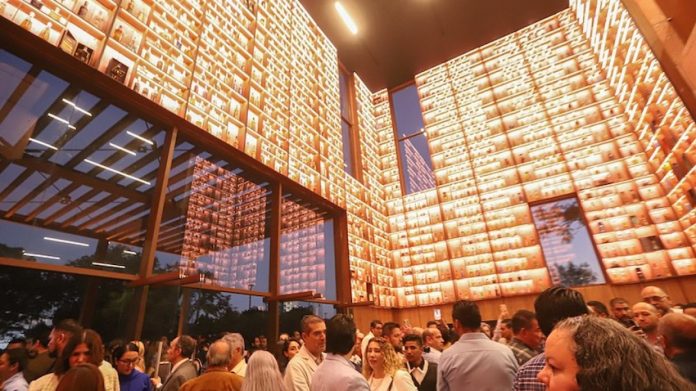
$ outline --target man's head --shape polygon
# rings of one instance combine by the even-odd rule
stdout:
[[[688,315],[675,313],[670,313],[660,319],[658,325],[658,334],[661,335],[664,343],[664,351],[666,356],[671,358],[678,354],[687,353],[692,353],[696,352],[696,318]]]
[[[283,341],[284,342],[290,339],[289,335],[286,333],[281,333],[279,336],[279,341]]]
[[[659,322],[660,314],[659,310],[654,306],[650,304],[643,302],[639,302],[634,305],[632,309],[634,316],[634,320],[638,325],[644,332],[649,333],[655,331]]]
[[[230,362],[231,368],[235,366],[244,359],[245,347],[245,343],[243,338],[241,334],[237,333],[229,333],[224,335],[223,340],[229,344],[230,348],[231,364]]]
[[[27,342],[26,338],[22,337],[16,337],[11,340],[8,344],[6,348],[7,349],[26,349],[27,347]]]
[[[304,342],[304,345],[311,354],[318,357],[326,348],[326,324],[322,319],[314,315],[305,315],[302,319],[301,323],[302,333],[302,338]]]
[[[210,346],[206,356],[209,369],[210,368],[224,368],[228,370],[232,369],[231,360],[231,345],[227,341],[223,340],[219,340],[210,345]]]
[[[402,347],[402,339],[403,335],[401,327],[398,323],[392,322],[388,322],[383,325],[383,336],[387,341],[393,347],[396,352],[400,352]]]
[[[326,352],[338,355],[344,356],[352,352],[355,346],[356,334],[356,327],[354,321],[344,314],[337,314],[329,320],[326,326]]]
[[[422,336],[424,345],[435,349],[439,351],[442,351],[444,347],[444,341],[442,333],[439,329],[435,327],[436,328],[426,328],[423,332]]]
[[[195,350],[196,342],[193,338],[187,335],[182,335],[182,336],[175,338],[171,343],[167,351],[167,357],[170,362],[174,364],[180,361],[191,357]]]
[[[32,344],[29,350],[33,350],[39,353],[44,352],[48,347],[49,341],[49,337],[51,333],[51,328],[43,323],[38,324],[29,331],[29,335],[32,339]]]
[[[376,337],[381,337],[383,334],[383,322],[380,320],[374,320],[370,322],[370,332]]]
[[[588,301],[587,304],[594,311],[594,315],[605,318],[609,318],[609,314],[607,308],[602,302],[596,301]]]
[[[365,336],[363,333],[358,331],[357,333],[356,331],[355,345],[353,353],[358,356],[362,358],[362,351],[360,347],[363,340]]]
[[[509,341],[513,336],[512,323],[512,319],[508,318],[501,321],[500,331],[501,333],[501,337],[504,338]]]
[[[419,335],[413,334],[407,334],[403,339],[403,348],[404,356],[411,366],[415,366],[420,365],[422,360],[423,350],[423,343],[422,339]]]
[[[581,293],[570,288],[558,287],[553,287],[547,289],[540,294],[535,301],[535,310],[537,319],[542,332],[544,335],[548,336],[559,321],[568,318],[587,314],[588,310],[583,297]]]
[[[437,328],[438,326],[438,321],[432,320],[431,320],[427,322],[426,327],[427,328]]]
[[[454,304],[452,316],[454,321],[454,328],[458,335],[471,332],[476,332],[480,331],[481,317],[479,309],[475,302],[466,300],[460,300]]]
[[[627,319],[633,319],[633,314],[631,308],[627,300],[623,298],[616,297],[609,302],[613,317],[617,320],[621,322]]]
[[[649,286],[644,288],[641,292],[641,297],[644,302],[652,305],[663,315],[667,313],[672,312],[672,303],[671,299],[661,288],[654,286]]]
[[[535,315],[533,312],[526,310],[519,310],[513,315],[512,322],[512,329],[515,337],[530,348],[536,350],[540,348],[543,337],[542,333]]]
[[[0,356],[0,384],[1,384],[8,379],[17,373],[22,372],[26,366],[27,360],[27,354],[25,349],[19,348],[5,350]]]
[[[55,358],[59,356],[72,336],[79,335],[82,331],[82,327],[75,321],[71,319],[66,319],[55,324],[49,336],[48,349],[50,355]]]

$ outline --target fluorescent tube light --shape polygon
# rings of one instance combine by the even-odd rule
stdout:
[[[125,177],[142,183],[148,185],[152,184],[151,183],[142,179],[133,176],[120,171],[101,164],[95,162],[88,159],[84,159],[84,161],[93,165],[101,168],[108,171],[121,175]]]
[[[41,145],[46,147],[57,151],[59,149],[54,146],[50,144],[44,142],[33,138],[29,138],[30,141]]]
[[[135,152],[128,149],[115,144],[111,142],[109,142],[109,145],[112,147],[134,156],[136,156],[136,154]]]
[[[60,260],[60,257],[53,256],[40,254],[37,253],[23,252],[24,257],[25,256],[29,256],[38,258],[42,258],[54,260]]]
[[[142,141],[151,145],[154,145],[154,142],[141,136],[131,132],[132,131],[126,131],[127,134]]]
[[[137,255],[137,253],[133,251],[127,250],[123,250],[123,253],[126,254],[133,255]]]
[[[48,113],[48,116],[54,119],[64,123],[67,124],[68,128],[73,129],[73,130],[77,128],[76,127],[70,124],[69,121],[66,120],[62,118],[51,113]]]
[[[347,11],[339,1],[335,2],[335,7],[341,17],[343,21],[351,32],[354,36],[358,32],[357,27],[355,23],[350,16]]]
[[[61,239],[50,237],[45,237],[42,239],[49,241],[61,243],[68,244],[85,247],[89,247],[89,244],[86,243],[73,241],[69,240]]]
[[[75,103],[63,98],[62,101],[67,104],[71,105],[73,107],[77,110],[91,117],[92,115],[91,113],[81,108],[75,104]]]
[[[122,265],[118,265],[106,263],[98,262],[93,262],[90,264],[97,266],[109,267],[112,268],[125,269],[126,267]]]

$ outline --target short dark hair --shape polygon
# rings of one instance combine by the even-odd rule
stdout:
[[[392,333],[393,330],[397,328],[401,328],[400,324],[399,324],[395,322],[387,322],[383,324],[383,336],[386,337],[390,337]]]
[[[403,337],[403,341],[404,345],[407,342],[412,341],[416,342],[419,347],[423,347],[423,339],[420,335],[411,333]]]
[[[380,320],[374,320],[370,322],[370,327],[371,329],[376,327],[378,325],[383,325],[383,322]]]
[[[532,321],[536,319],[536,314],[528,310],[522,309],[516,312],[513,316],[511,320],[512,329],[514,334],[518,334],[522,329],[531,329]]]
[[[302,333],[308,333],[310,330],[310,324],[319,323],[319,322],[323,322],[325,321],[321,318],[317,316],[312,314],[308,314],[308,315],[303,316],[301,320],[301,327]]]
[[[558,322],[567,318],[588,314],[588,309],[581,293],[575,290],[563,287],[551,287],[542,292],[537,298],[534,305],[537,318],[541,329],[544,335],[548,336]]]
[[[427,328],[428,328],[433,325],[437,326],[438,325],[438,321],[434,320],[431,320],[427,322],[426,327]]]
[[[18,372],[21,373],[26,367],[28,358],[27,355],[27,350],[23,348],[15,348],[11,349],[6,349],[3,353],[8,355],[8,361],[10,365],[18,364]]]
[[[44,323],[40,323],[30,329],[27,335],[33,339],[34,343],[39,342],[42,347],[47,348],[50,337],[51,328]]]
[[[598,301],[588,301],[587,304],[588,306],[592,307],[597,315],[602,315],[609,316],[609,313],[607,308],[602,302]]]
[[[328,321],[326,325],[326,352],[339,355],[344,355],[351,351],[355,344],[356,332],[356,327],[353,319],[343,314],[337,314]]]
[[[482,320],[478,305],[475,302],[466,300],[460,300],[454,304],[452,315],[453,319],[458,320],[462,326],[462,327],[470,329],[479,329]]]
[[[511,318],[508,318],[504,319],[500,322],[509,328],[512,328],[512,320]]]
[[[139,352],[138,346],[131,342],[127,343],[120,343],[111,350],[111,357],[114,365],[126,352],[134,351],[132,352]]]
[[[629,304],[628,300],[625,299],[620,297],[614,297],[616,298],[612,298],[609,302],[610,307],[612,307],[613,308],[616,304],[620,303],[624,303]]]
[[[21,348],[26,348],[27,341],[25,337],[14,337],[16,338],[12,338],[8,344],[19,344],[23,347]]]
[[[80,335],[83,330],[82,326],[76,321],[72,319],[64,319],[54,324],[53,328],[67,333],[71,335]]]
[[[187,335],[183,335],[178,338],[178,346],[181,350],[181,355],[187,358],[191,358],[195,350],[196,346],[196,341],[191,336]]]

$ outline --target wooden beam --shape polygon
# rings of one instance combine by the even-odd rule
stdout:
[[[45,173],[58,175],[62,178],[98,189],[139,202],[149,202],[149,197],[145,194],[120,186],[112,182],[87,175],[81,172],[71,169],[59,166],[47,161],[32,157],[26,157],[14,161],[14,163],[32,170],[40,171]]]
[[[157,240],[159,235],[163,212],[166,201],[166,196],[171,167],[175,148],[177,140],[178,129],[175,127],[166,132],[165,142],[162,148],[162,154],[152,199],[152,210],[148,219],[146,236],[144,241],[139,276],[146,279],[152,276],[157,248]],[[149,288],[146,286],[136,291],[136,312],[135,321],[133,324],[133,334],[136,338],[140,338],[144,321],[147,299]]]
[[[11,95],[7,98],[6,103],[0,110],[0,123],[4,122],[6,118],[15,106],[15,105],[28,90],[32,86],[35,79],[42,70],[41,66],[33,65],[32,66],[14,90]]]
[[[333,241],[335,265],[335,276],[326,276],[326,278],[334,277],[336,282],[336,297],[339,302],[344,303],[352,303],[352,296],[350,282],[350,267],[348,241],[347,214],[344,210],[333,217]]]
[[[83,267],[49,264],[32,261],[9,258],[4,257],[0,257],[0,266],[7,266],[14,267],[59,273],[80,275],[94,277],[114,279],[127,281],[131,281],[137,278],[135,275],[92,269],[88,269]]]
[[[303,292],[288,293],[290,294],[275,295],[268,298],[264,301],[270,302],[299,301],[303,301],[305,300],[318,298],[316,292],[312,291],[301,291]]]
[[[269,290],[270,296],[264,299],[267,303],[268,307],[269,319],[267,333],[268,338],[272,341],[277,341],[279,336],[280,312],[279,293],[280,295],[280,262],[281,256],[280,252],[281,240],[282,208],[282,200],[283,186],[279,183],[271,184],[271,198],[269,226],[270,235],[269,256]],[[313,291],[301,293],[313,295]]]

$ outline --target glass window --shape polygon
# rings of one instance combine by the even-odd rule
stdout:
[[[355,148],[357,148],[357,138],[355,134],[357,127],[355,126],[353,112],[354,111],[353,102],[354,93],[352,84],[353,80],[351,75],[347,72],[340,68],[339,71],[339,84],[341,112],[342,143],[344,166],[344,171],[348,174],[354,177],[358,177],[358,165],[356,161],[357,156]]]
[[[581,212],[577,198],[571,198],[547,202],[531,206],[531,210],[549,272],[554,285],[577,286],[605,283],[605,279]]]
[[[178,270],[186,276],[198,272],[204,276],[204,283],[228,288],[251,289],[259,291],[268,291],[270,234],[269,225],[270,201],[270,188],[268,182],[258,179],[223,158],[204,152],[191,141],[180,136],[175,149],[166,198],[170,202],[165,208],[159,234],[157,260],[154,272]]]
[[[418,94],[414,84],[391,93],[392,102],[398,138],[401,169],[405,193],[409,194],[434,188],[436,186],[428,143],[424,129]]]
[[[122,244],[124,249],[143,245],[151,208],[151,193],[155,186],[166,132],[158,126],[141,119],[113,104],[18,58],[6,51],[0,49],[0,82],[11,89],[0,95],[0,99],[7,114],[0,121],[0,180],[5,185],[0,192],[0,230],[3,245],[15,249],[7,252],[6,257],[39,262],[137,274],[141,257],[110,252],[106,244],[112,241]]]
[[[291,194],[284,194],[282,206],[280,249],[280,293],[284,294],[308,291],[312,291],[321,294],[323,298],[330,300],[336,300],[336,282],[333,219],[326,215],[321,211]]]

